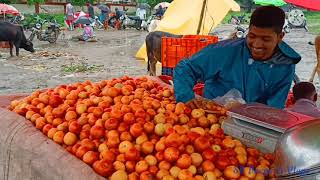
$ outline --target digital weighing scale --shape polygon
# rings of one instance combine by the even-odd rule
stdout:
[[[230,109],[227,113],[228,116],[229,117],[222,122],[222,128],[226,134],[238,139],[248,147],[254,147],[258,149],[264,153],[273,153],[275,149],[278,140],[283,133],[288,129],[298,124],[311,120],[315,118],[300,114],[270,107],[262,104],[256,103],[248,104],[240,105]]]

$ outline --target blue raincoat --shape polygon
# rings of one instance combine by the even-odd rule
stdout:
[[[190,58],[182,61],[177,65],[174,71],[174,89],[177,102],[187,102],[195,97],[193,87],[198,80],[205,82],[204,95],[205,98],[212,99],[216,97],[225,95],[230,90],[234,88],[240,91],[244,99],[248,103],[253,102],[257,102],[278,108],[283,108],[294,77],[295,69],[295,64],[301,60],[301,56],[285,43],[283,42],[278,45],[278,51],[268,61],[256,61],[251,58],[250,52],[247,46],[246,39],[236,39],[223,41],[208,46]]]

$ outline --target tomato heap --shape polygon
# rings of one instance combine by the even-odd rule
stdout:
[[[215,110],[216,114],[208,114],[202,109],[189,109],[184,103],[176,103],[173,94],[173,90],[145,77],[133,78],[125,76],[121,78],[103,81],[96,83],[87,81],[70,85],[61,85],[55,88],[42,91],[37,91],[21,100],[16,100],[11,102],[10,110],[24,116],[29,120],[50,139],[59,144],[69,152],[93,168],[95,172],[102,176],[115,180],[128,179],[132,180],[137,179],[192,179],[200,180],[205,179],[265,179],[265,177],[272,177],[273,172],[269,170],[273,160],[273,154],[263,154],[256,149],[246,147],[239,141],[225,135],[220,126],[220,121],[226,117],[226,111],[223,107],[215,106],[209,108]]]

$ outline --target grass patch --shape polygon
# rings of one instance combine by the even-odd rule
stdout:
[[[304,12],[307,19],[307,24],[310,32],[317,34],[320,34],[320,12],[316,12],[306,11],[308,12]]]
[[[62,65],[61,67],[63,72],[68,73],[72,73],[85,72],[89,72],[87,71],[92,72],[97,71],[99,69],[103,67],[103,65],[90,65],[87,63],[83,63],[83,62],[81,63],[72,63],[69,65]]]
[[[229,12],[224,19],[223,18],[222,24],[229,24],[229,22],[231,18],[234,14],[236,16],[240,16],[244,14],[245,14],[246,18],[247,21],[249,22],[251,14],[250,13],[242,12]]]

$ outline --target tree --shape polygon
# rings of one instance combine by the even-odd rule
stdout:
[[[73,0],[72,3],[74,5],[80,6],[84,6],[86,4],[87,0]]]
[[[8,4],[13,3],[9,0],[0,0],[0,3]]]

